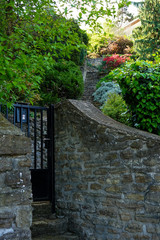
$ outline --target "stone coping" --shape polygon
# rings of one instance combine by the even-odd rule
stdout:
[[[24,135],[24,133],[17,127],[12,124],[0,113],[0,134],[3,135],[1,134],[6,135],[16,135],[21,136],[19,135]]]
[[[120,133],[124,135],[129,134],[133,136],[133,134],[136,139],[137,135],[140,139],[140,136],[143,140],[145,138],[160,142],[160,136],[144,131],[136,129],[137,128],[130,127],[115,120],[105,115],[97,108],[91,103],[86,101],[78,100],[74,100],[70,99],[60,103],[61,104],[65,104],[69,105],[69,108],[73,107],[74,108],[78,111],[80,115],[88,117],[91,120],[95,122],[99,125],[101,125],[114,129],[118,133]]]

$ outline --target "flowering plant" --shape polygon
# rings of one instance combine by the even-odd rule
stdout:
[[[124,63],[128,60],[130,60],[130,58],[131,54],[127,54],[119,56],[121,55],[117,54],[113,54],[112,56],[108,56],[103,59],[103,69],[111,70],[115,68],[120,66],[120,65]]]

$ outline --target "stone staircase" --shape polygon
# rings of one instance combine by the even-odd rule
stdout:
[[[68,232],[68,222],[66,218],[60,218],[56,217],[56,215],[51,213],[51,206],[50,202],[35,202],[32,204],[33,212],[33,218],[31,230],[32,232],[32,240],[79,240],[79,237],[72,233]]]

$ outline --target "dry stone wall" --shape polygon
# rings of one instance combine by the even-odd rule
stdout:
[[[105,116],[89,102],[71,100],[60,104],[56,108],[56,183],[56,192],[57,214],[68,216],[70,231],[76,232],[82,240],[108,240],[112,239],[129,240],[139,240],[143,239],[160,240],[160,137],[156,135],[151,134],[131,128],[117,122],[110,118]]]
[[[0,240],[31,240],[31,235],[30,228],[32,220],[32,211],[31,204],[32,198],[31,191],[30,172],[29,170],[31,163],[30,157],[31,147],[30,139],[25,137],[22,132],[11,124],[0,114]]]

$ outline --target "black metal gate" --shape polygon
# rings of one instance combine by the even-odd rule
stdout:
[[[25,132],[26,136],[30,137],[32,142],[32,159],[31,176],[33,199],[33,201],[44,201],[49,200],[52,204],[52,211],[55,212],[55,184],[54,153],[54,106],[52,105],[48,108],[45,107],[33,106],[22,104],[14,104],[14,106],[11,110],[6,107],[8,106],[0,105],[0,112],[2,112],[8,120]]]

